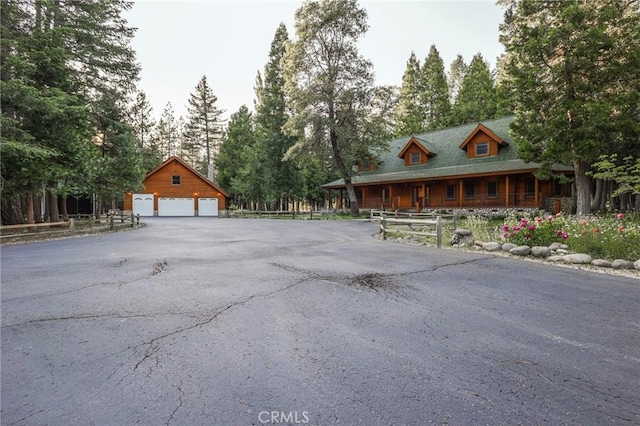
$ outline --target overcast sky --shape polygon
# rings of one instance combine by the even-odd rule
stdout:
[[[186,106],[188,97],[204,74],[227,118],[244,104],[253,109],[255,76],[258,70],[262,71],[267,61],[271,43],[278,25],[282,22],[287,26],[290,38],[295,39],[294,14],[303,1],[245,0],[136,0],[134,6],[125,16],[131,26],[138,29],[132,44],[142,68],[141,77],[138,87],[144,91],[154,110],[155,117],[159,118],[167,102],[171,102],[177,117],[181,115],[186,119]],[[478,51],[494,66],[496,58],[504,51],[498,39],[498,26],[503,17],[503,10],[492,1],[433,1],[359,0],[368,13],[369,30],[359,45],[361,54],[373,62],[377,85],[400,85],[408,58],[413,50],[422,64],[432,44],[436,44],[447,70],[457,54],[462,54],[467,65]]]

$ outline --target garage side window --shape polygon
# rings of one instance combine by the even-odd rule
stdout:
[[[172,185],[176,186],[181,184],[181,176],[177,175],[173,175],[172,178]]]

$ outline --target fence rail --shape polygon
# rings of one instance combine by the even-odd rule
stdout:
[[[332,216],[337,214],[333,211],[296,210],[275,210],[271,211],[267,210],[229,210],[228,217],[234,218],[274,218],[309,219],[317,218],[328,215]]]
[[[372,210],[370,214],[371,221],[380,221],[380,232],[385,240],[389,231],[402,234],[424,236],[435,237],[437,247],[442,248],[442,242],[443,215],[436,215],[425,213],[415,213],[393,212],[380,211]],[[455,215],[447,215],[453,218],[455,219]],[[429,229],[429,231],[421,230],[425,228]],[[391,227],[397,227],[391,231]]]
[[[67,221],[38,223],[30,224],[6,225],[0,226],[0,239],[6,239],[26,236],[65,235],[74,235],[79,229],[92,231],[103,228],[107,228],[112,231],[116,228],[131,227],[138,227],[140,223],[140,216],[119,212],[121,213],[110,213],[103,219],[96,219],[92,217],[88,219],[83,220],[71,218]]]

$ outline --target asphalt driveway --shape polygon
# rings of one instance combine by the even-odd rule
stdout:
[[[640,280],[519,261],[481,253],[433,249],[372,239],[376,224],[351,221],[298,221],[197,218],[154,218],[141,230],[104,235],[2,247],[1,421],[2,425],[158,425],[361,424],[365,425],[484,424],[609,424],[640,423]]]

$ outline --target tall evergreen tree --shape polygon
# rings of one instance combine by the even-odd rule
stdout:
[[[520,156],[527,161],[534,161],[547,165],[557,162],[573,165],[577,198],[577,214],[588,214],[591,210],[591,183],[587,174],[591,164],[598,160],[599,156],[623,149],[637,152],[640,133],[640,2],[636,0],[596,0],[587,3],[576,0],[557,2],[513,1],[502,1],[507,8],[504,22],[501,26],[501,40],[510,56],[507,67],[516,109],[516,119],[512,127]],[[551,175],[550,167],[541,169],[539,176],[546,177]]]
[[[275,198],[275,209],[285,209],[289,201],[302,197],[302,181],[300,171],[293,160],[284,158],[286,153],[296,141],[295,137],[285,134],[282,129],[288,118],[286,107],[284,88],[285,83],[280,64],[285,52],[285,46],[289,39],[285,24],[281,23],[277,29],[272,42],[269,54],[269,60],[264,69],[264,79],[259,74],[256,80],[256,90],[255,118],[257,143],[264,144],[264,149],[266,168],[266,174],[263,179],[270,187],[270,192]]]
[[[322,0],[305,2],[296,12],[295,21],[297,40],[289,45],[284,59],[288,100],[293,113],[285,126],[288,132],[298,138],[296,144],[288,151],[291,155],[309,150],[321,158],[329,150],[336,167],[347,188],[351,213],[355,215],[359,214],[359,205],[353,185],[353,177],[357,172],[356,165],[370,156],[376,148],[386,146],[386,136],[381,130],[380,111],[387,108],[373,108],[379,91],[374,87],[372,64],[360,55],[357,48],[357,41],[367,30],[367,12],[359,7],[356,0]]]
[[[397,136],[402,136],[420,133],[424,131],[425,116],[425,111],[422,105],[422,90],[420,65],[414,52],[411,52],[403,75],[398,104],[395,114],[395,119],[396,123],[394,133]]]
[[[484,120],[496,117],[497,107],[496,91],[489,67],[479,52],[473,57],[463,81],[455,103],[452,109],[451,116],[452,125],[466,124],[471,122]]]
[[[144,92],[140,91],[136,95],[136,97],[129,110],[129,117],[128,122],[133,129],[136,140],[137,151],[142,160],[142,166],[145,171],[150,171],[162,162],[162,156],[155,142],[154,133],[156,124],[152,114],[153,109],[148,101]]]
[[[119,0],[68,2],[41,0],[2,0],[2,53],[2,176],[3,186],[14,191],[11,195],[3,190],[3,221],[23,221],[16,213],[20,204],[26,204],[26,221],[34,222],[34,191],[46,186],[48,193],[47,220],[57,220],[58,193],[72,187],[79,188],[89,184],[95,149],[92,139],[95,105],[108,90],[120,89],[116,92],[121,100],[137,79],[138,67],[129,43],[134,31],[121,16],[132,4]]]
[[[186,140],[190,145],[189,150],[193,155],[198,151],[202,152],[204,158],[202,162],[207,165],[206,170],[206,175],[210,180],[214,180],[213,171],[213,161],[214,157],[217,152],[220,139],[222,135],[222,122],[221,115],[225,112],[216,105],[217,99],[207,81],[206,76],[203,76],[197,84],[194,92],[190,94],[187,107],[188,113],[186,128]]]
[[[214,159],[217,172],[217,182],[230,193],[230,197],[236,206],[239,206],[243,200],[244,190],[241,184],[240,172],[247,161],[245,157],[245,147],[252,147],[255,143],[255,135],[253,117],[246,106],[242,105],[239,110],[231,115],[226,131],[222,139],[218,155]]]
[[[168,102],[165,107],[157,125],[155,131],[154,142],[163,160],[175,155],[179,155],[179,137],[178,133],[177,122],[173,108],[170,102]]]
[[[449,99],[449,91],[443,61],[435,45],[432,45],[422,67],[421,74],[421,105],[424,109],[425,118],[424,129],[428,131],[446,127],[451,107]]]
[[[448,76],[448,81],[449,95],[450,103],[454,105],[457,100],[457,98],[468,68],[466,64],[462,55],[458,54],[450,66]]]

